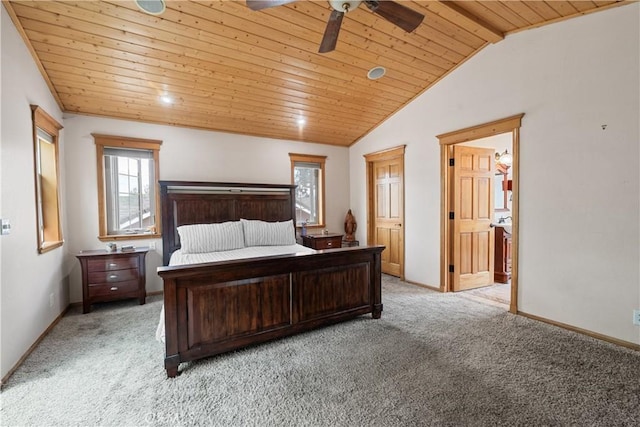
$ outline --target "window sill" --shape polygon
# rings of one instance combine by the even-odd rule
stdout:
[[[111,241],[136,240],[147,239],[153,239],[162,238],[162,234],[152,233],[146,233],[144,234],[128,234],[116,235],[98,236],[99,240],[104,242]]]
[[[58,241],[54,242],[46,242],[41,245],[38,249],[39,254],[42,254],[50,251],[59,247],[63,246],[63,241]]]
[[[309,229],[324,229],[326,225],[322,224],[315,224],[313,225],[307,225],[306,228]],[[300,225],[296,225],[296,229],[300,230],[303,227]]]

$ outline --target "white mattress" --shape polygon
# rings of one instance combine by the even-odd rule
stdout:
[[[252,246],[233,250],[217,252],[190,254],[185,254],[178,250],[174,252],[171,256],[169,264],[171,266],[185,265],[241,259],[280,255],[312,253],[317,252],[307,247],[296,244],[297,245],[279,246]],[[165,334],[164,305],[160,314],[160,318],[156,333],[156,339],[161,342],[165,343]]]

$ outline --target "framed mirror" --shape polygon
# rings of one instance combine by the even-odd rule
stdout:
[[[508,176],[506,172],[499,171],[496,173],[496,177],[494,185],[495,212],[510,212],[510,201],[511,181]]]

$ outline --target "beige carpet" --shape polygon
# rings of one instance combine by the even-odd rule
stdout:
[[[640,426],[640,353],[510,314],[506,310],[452,294],[442,294],[401,283],[385,276],[383,290],[384,313],[378,321],[367,315],[349,322],[189,364],[176,379],[167,379],[163,367],[163,347],[153,339],[161,302],[157,298],[140,307],[135,300],[101,305],[85,316],[76,311],[66,315],[11,378],[1,394],[0,425],[7,426],[435,426]]]

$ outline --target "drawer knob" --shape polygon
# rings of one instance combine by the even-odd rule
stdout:
[[[327,245],[328,246],[332,246],[332,242],[328,242]]]
[[[111,275],[109,275],[109,279],[117,279],[118,277],[117,275],[113,274]]]
[[[117,291],[118,289],[118,287],[114,287],[116,286],[112,287],[109,289],[112,291]]]
[[[109,267],[117,267],[117,264],[115,263],[111,263],[110,262]]]

